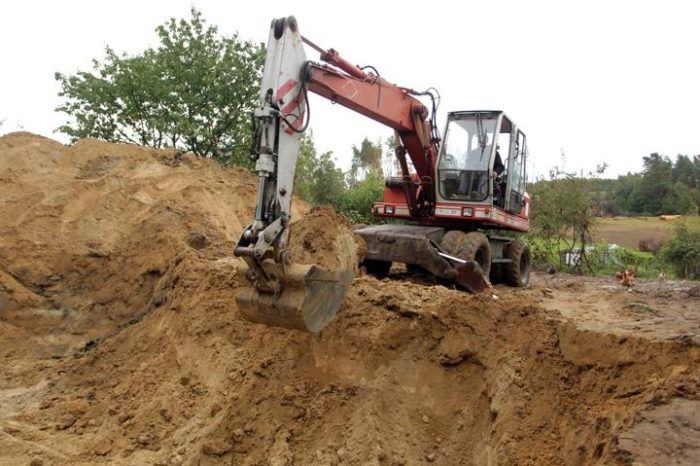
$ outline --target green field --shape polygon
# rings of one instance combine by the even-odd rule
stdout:
[[[678,221],[663,221],[656,217],[616,217],[612,218],[597,218],[594,227],[594,238],[595,242],[613,243],[624,247],[637,248],[640,240],[647,239],[654,239],[663,241],[669,238],[673,234],[673,230]],[[695,225],[700,226],[700,217],[693,217],[686,220]]]

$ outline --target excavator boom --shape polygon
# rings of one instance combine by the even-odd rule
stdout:
[[[291,206],[295,173],[301,136],[308,123],[308,108],[306,78],[308,65],[296,21],[293,17],[273,20],[268,41],[258,107],[254,112],[253,155],[259,183],[254,222],[246,228],[234,250],[234,255],[242,257],[248,265],[247,278],[253,286],[242,289],[237,296],[238,307],[243,316],[252,321],[315,332],[320,331],[334,316],[341,304],[354,274],[351,267],[341,270],[327,270],[314,264],[295,264],[289,246],[289,228],[292,216]]]

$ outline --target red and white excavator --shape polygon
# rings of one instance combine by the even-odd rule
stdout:
[[[513,286],[525,286],[529,281],[530,251],[526,242],[497,232],[526,232],[529,227],[530,198],[525,191],[526,135],[501,110],[448,112],[443,140],[436,127],[437,93],[433,90],[420,92],[388,82],[372,67],[361,68],[346,61],[334,49],[324,50],[301,35],[294,16],[272,21],[260,93],[260,105],[254,113],[254,156],[259,184],[254,222],[245,230],[233,253],[247,261],[250,286],[241,290],[236,298],[242,315],[252,321],[318,332],[332,319],[342,303],[353,274],[348,270],[334,271],[315,266],[295,264],[288,247],[293,185],[301,135],[309,124],[309,91],[394,129],[401,176],[387,178],[383,200],[374,204],[371,212],[378,217],[407,220],[355,229],[368,245],[363,265],[370,274],[386,275],[393,262],[405,263],[410,270],[421,269],[474,293],[490,288],[490,281],[499,280]],[[321,63],[306,60],[304,44],[319,52]],[[418,99],[431,102],[431,111]]]

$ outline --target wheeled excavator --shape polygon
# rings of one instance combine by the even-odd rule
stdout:
[[[435,120],[439,96],[435,90],[420,92],[388,82],[373,67],[354,66],[333,49],[325,50],[301,35],[294,16],[271,21],[260,92],[260,104],[253,114],[253,157],[259,182],[255,218],[244,231],[233,252],[247,263],[246,277],[252,285],[243,288],[236,297],[240,312],[247,320],[313,332],[319,332],[336,314],[354,277],[353,270],[328,270],[320,266],[295,263],[288,245],[294,177],[301,137],[309,122],[309,93],[316,94],[394,129],[399,176],[386,178],[383,199],[373,204],[372,214],[380,218],[404,220],[364,227],[354,230],[368,245],[362,264],[369,274],[386,275],[393,262],[404,263],[409,270],[420,270],[474,293],[490,289],[492,281],[500,280],[512,286],[525,286],[529,281],[530,251],[526,243],[512,235],[529,229],[530,198],[525,191],[527,150],[525,133],[506,115],[498,110],[449,111],[442,139]],[[320,63],[306,59],[304,44],[320,53]]]

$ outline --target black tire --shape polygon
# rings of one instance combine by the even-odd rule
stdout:
[[[489,277],[491,269],[491,249],[489,240],[483,233],[477,232],[471,232],[466,234],[466,236],[459,246],[457,257],[469,261],[474,261],[479,264],[485,277]]]
[[[386,277],[389,273],[392,263],[393,262],[377,260],[366,259],[362,262],[361,266],[365,267],[367,273],[375,276],[379,278]]]
[[[459,246],[464,240],[466,236],[466,233],[456,230],[449,230],[443,237],[440,244],[441,249],[446,253],[453,256],[457,257]]]
[[[457,230],[447,231],[441,242],[441,248],[448,254],[463,260],[474,261],[478,263],[486,277],[489,277],[491,268],[491,250],[489,240],[483,233],[477,232],[473,232],[465,233]]]
[[[516,287],[524,287],[528,285],[530,274],[530,263],[531,261],[529,245],[521,240],[515,240],[505,245],[504,257],[511,260],[511,262],[503,264],[503,277],[506,284]]]

